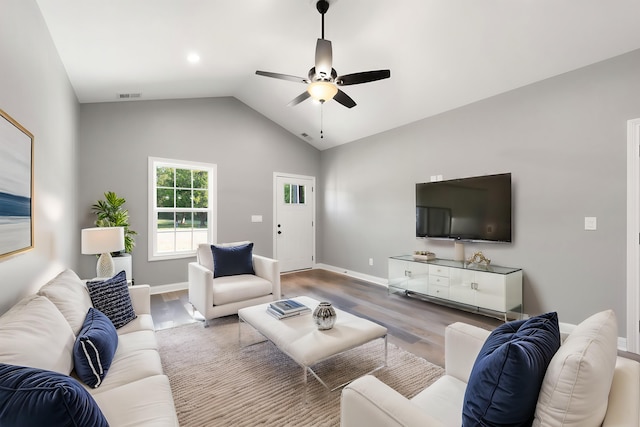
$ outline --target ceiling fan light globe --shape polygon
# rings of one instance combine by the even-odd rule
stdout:
[[[317,81],[309,84],[307,91],[312,98],[320,102],[324,102],[332,99],[338,93],[338,89],[333,83],[325,81]]]

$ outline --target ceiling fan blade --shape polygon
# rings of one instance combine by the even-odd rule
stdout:
[[[310,94],[306,91],[305,91],[288,103],[289,104],[286,105],[291,107],[296,105],[300,103],[310,97]]]
[[[348,108],[352,108],[357,105],[355,101],[345,93],[339,89],[338,90],[338,91],[336,95],[332,98],[344,106]]]
[[[371,71],[355,73],[337,77],[336,80],[336,84],[341,86],[358,84],[370,82],[385,79],[390,77],[390,70],[374,70],[376,71]]]
[[[300,83],[307,84],[309,83],[308,79],[301,77],[277,73],[262,71],[257,70],[256,73],[258,75],[279,79],[291,81]]]
[[[324,39],[318,39],[317,41],[315,57],[315,67],[316,75],[322,80],[327,80],[331,78],[332,70],[332,48],[331,41]]]

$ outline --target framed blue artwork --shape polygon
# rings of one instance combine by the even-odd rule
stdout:
[[[5,112],[0,108],[0,258],[13,255],[34,248],[33,223],[33,135]]]

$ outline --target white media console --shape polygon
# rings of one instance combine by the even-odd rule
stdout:
[[[522,288],[523,280],[522,269],[490,265],[469,264],[465,261],[458,261],[442,259],[425,260],[417,259],[410,255],[389,257],[389,293],[400,293],[410,296],[415,296],[434,302],[451,304],[461,308],[489,315],[499,314],[506,321],[510,318],[521,318],[523,313]]]

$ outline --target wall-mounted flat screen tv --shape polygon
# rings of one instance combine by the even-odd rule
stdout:
[[[416,184],[416,237],[448,239],[470,241],[512,242],[512,196],[511,173],[499,174]]]

